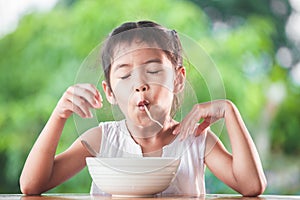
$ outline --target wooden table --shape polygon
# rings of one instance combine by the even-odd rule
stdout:
[[[181,199],[192,200],[213,200],[211,199],[220,200],[239,200],[237,199],[246,200],[283,200],[298,199],[300,200],[300,196],[277,195],[262,195],[258,197],[243,197],[239,195],[216,194],[209,194],[202,197],[177,196],[168,197],[138,198],[126,197],[96,196],[92,196],[88,194],[46,194],[39,196],[27,196],[16,194],[0,194],[0,200],[56,200],[126,200],[130,199],[139,200],[148,200],[152,199],[161,200],[177,200]]]

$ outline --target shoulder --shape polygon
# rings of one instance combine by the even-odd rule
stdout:
[[[215,134],[211,129],[209,129],[207,130],[206,141],[206,155],[214,149],[217,148],[223,148],[223,145],[221,141]]]
[[[94,127],[88,130],[81,135],[80,135],[78,139],[80,142],[80,143],[86,143],[88,144],[90,148],[94,149],[97,152],[100,147],[102,135],[102,127],[100,126],[96,126],[98,127]],[[85,146],[84,144],[82,145]]]
[[[81,138],[79,139],[84,140],[95,147],[95,149],[99,149],[100,147],[101,142],[103,138],[102,136],[105,136],[106,140],[108,135],[110,135],[111,138],[114,135],[120,135],[119,132],[123,129],[119,127],[121,127],[126,126],[124,120],[120,121],[113,121],[101,122],[98,127],[94,127],[88,130],[79,137]]]
[[[223,158],[227,158],[226,159],[230,157],[230,154],[225,147],[219,138],[209,129],[207,132],[206,143],[205,154],[205,158],[207,165],[208,163],[209,162],[219,160],[219,161],[223,159]]]
[[[91,148],[95,151],[99,153],[99,151],[102,145],[102,140],[103,140],[107,139],[105,136],[105,139],[103,137],[103,135],[116,135],[114,134],[108,134],[111,133],[118,133],[118,127],[122,121],[109,121],[107,122],[102,122],[97,126],[89,129],[79,136],[79,137],[75,143],[76,146],[76,144],[87,150],[89,150],[86,148]],[[85,146],[88,145],[88,147]]]
[[[101,136],[102,132],[102,126],[96,126],[98,127],[94,127],[89,129],[81,135],[80,136],[79,138],[82,140],[84,140],[97,139],[94,137],[98,137]]]
[[[207,129],[206,134],[206,149],[212,149],[215,145],[217,143],[221,141],[219,139],[211,129]]]

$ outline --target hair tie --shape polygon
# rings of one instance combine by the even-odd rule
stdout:
[[[177,34],[176,30],[171,30],[171,32],[174,36],[175,35]]]

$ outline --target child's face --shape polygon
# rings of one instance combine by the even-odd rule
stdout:
[[[118,104],[126,119],[139,126],[149,126],[153,123],[147,115],[144,109],[144,104],[148,108],[153,118],[162,122],[169,116],[172,106],[174,94],[174,87],[175,71],[171,62],[163,51],[157,48],[149,48],[149,45],[138,42],[133,42],[131,45],[125,44],[119,46],[115,52],[114,57],[115,58],[111,66],[110,78],[112,94],[116,103]]]

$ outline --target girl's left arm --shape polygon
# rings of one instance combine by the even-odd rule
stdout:
[[[238,110],[234,104],[227,100],[218,100],[201,104],[197,104],[187,116],[175,130],[175,134],[180,131],[183,139],[190,133],[190,128],[193,127],[192,133],[195,133],[196,136],[201,134],[206,130],[207,134],[205,158],[205,162],[209,169],[221,180],[235,190],[245,196],[256,196],[263,193],[267,185],[261,162],[254,143],[246,127]],[[219,139],[207,128],[214,122],[222,118],[224,118],[231,145],[232,153],[230,154],[225,148]],[[195,122],[201,119],[205,120],[199,125],[194,126]]]

